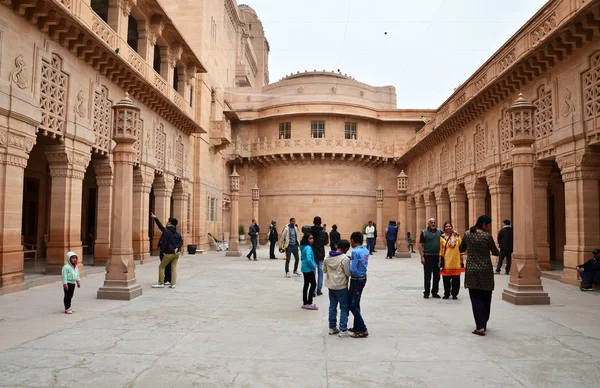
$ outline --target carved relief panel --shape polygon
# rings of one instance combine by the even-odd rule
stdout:
[[[475,154],[475,161],[477,165],[481,164],[485,160],[486,150],[486,143],[485,124],[481,123],[476,125],[476,131],[474,136]]]
[[[589,120],[600,116],[600,52],[596,52],[590,59],[590,69],[582,74],[583,105],[584,120]]]
[[[156,170],[161,172],[164,171],[165,165],[165,157],[166,139],[166,135],[164,126],[162,123],[158,123],[156,127],[155,134],[155,148],[157,164]]]
[[[455,151],[456,169],[459,170],[463,168],[464,166],[464,139],[462,135],[462,134],[458,136],[455,147]]]
[[[183,159],[184,149],[183,140],[181,135],[179,135],[176,140],[175,145],[175,152],[174,150],[175,156],[174,158],[175,160],[176,173],[180,178],[183,174]]]

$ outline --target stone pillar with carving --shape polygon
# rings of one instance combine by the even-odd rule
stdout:
[[[83,181],[86,169],[91,157],[91,149],[87,146],[83,149],[74,148],[83,144],[66,139],[63,144],[46,146],[46,154],[48,159],[51,179],[49,227],[46,255],[46,274],[60,274],[66,260],[66,254],[70,251],[75,252],[79,258],[79,272],[83,274],[82,255],[81,226]]]
[[[449,198],[446,194],[445,190],[441,186],[437,186],[435,190],[435,196],[437,212],[437,216],[438,228],[443,229],[443,223],[450,220],[450,203]]]
[[[35,141],[35,137],[26,136],[8,132],[5,128],[0,128],[0,183],[0,206],[1,210],[0,215],[0,288],[18,285],[24,283],[23,260],[23,248],[21,240],[22,232],[24,174],[28,158]]]
[[[539,266],[542,271],[551,269],[550,256],[549,225],[548,202],[548,187],[552,166],[544,164],[538,163],[534,166],[534,196],[535,200],[534,204],[535,224],[535,230],[536,252]]]
[[[454,185],[448,187],[449,196],[450,200],[451,216],[451,221],[453,225],[455,231],[462,236],[468,228],[470,226],[465,224],[466,220],[466,202],[467,198],[465,190],[460,186]]]
[[[599,194],[598,179],[600,179],[600,154],[586,148],[557,158],[557,163],[561,171],[565,196],[565,216],[566,242],[564,249],[564,270],[561,282],[578,285],[580,281],[576,266],[582,264],[590,258],[592,250],[600,247],[600,233],[598,219],[598,215],[600,211],[598,202]]]
[[[486,187],[485,183],[484,183],[473,177],[472,176],[472,180],[468,182],[465,182],[466,193],[468,201],[469,211],[469,226],[472,226],[476,224],[478,217],[485,214],[485,207]]]
[[[436,219],[436,221],[440,221],[438,220],[437,219],[437,207],[435,197],[433,193],[431,192],[426,192],[424,197],[425,209],[425,224],[427,224],[428,220],[432,218]]]
[[[142,265],[144,261],[150,257],[150,251],[149,228],[150,219],[149,215],[150,211],[150,196],[152,185],[154,178],[154,168],[146,165],[141,165],[138,167],[134,168],[133,183],[133,224],[132,237],[133,255],[135,260],[139,260]]]
[[[231,233],[230,235],[229,248],[225,256],[233,257],[237,257],[241,256],[239,240],[239,200],[240,180],[240,176],[236,170],[236,166],[234,163],[234,168],[232,174],[230,174],[231,203],[231,223],[230,227]]]
[[[489,187],[491,200],[491,212],[490,216],[492,219],[492,235],[496,241],[499,230],[504,226],[503,221],[506,219],[511,219],[512,207],[511,197],[512,189],[512,179],[503,173],[499,173],[485,176]]]
[[[407,199],[408,179],[408,175],[402,170],[400,174],[397,177],[398,205],[398,217],[397,246],[395,257],[400,258],[411,258],[410,254],[408,250],[406,237],[408,216],[407,211]]]
[[[407,228],[406,232],[410,232],[413,239],[416,239],[416,209],[414,199],[413,197],[408,197],[407,202]]]
[[[252,193],[252,218],[256,220],[257,224],[259,224],[259,189],[257,185],[255,184],[251,191]]]
[[[131,12],[132,7],[138,0],[108,0],[108,23],[111,28],[116,32],[119,38],[127,42],[128,24],[129,20],[128,19]]]
[[[425,202],[422,194],[417,193],[416,200],[416,225],[415,225],[417,236],[415,237],[418,241],[418,236],[422,230],[427,227],[427,221],[425,207]]]
[[[548,294],[544,292],[541,279],[541,271],[537,261],[535,242],[535,231],[536,225],[534,207],[535,200],[534,193],[534,172],[535,152],[532,146],[535,141],[534,132],[534,114],[535,106],[531,104],[520,94],[517,100],[507,111],[509,115],[510,125],[512,135],[511,142],[514,146],[511,155],[513,160],[514,220],[514,248],[512,257],[513,261],[508,288],[504,289],[502,296],[503,300],[517,305],[550,304],[550,299]]]
[[[93,161],[93,164],[96,177],[98,202],[97,200],[96,225],[96,229],[94,235],[95,240],[94,249],[94,266],[104,266],[108,262],[109,256],[111,229],[111,220],[112,212],[111,212],[113,188],[113,166],[110,158],[101,158]]]
[[[164,173],[161,175],[156,177],[154,181],[154,188],[155,206],[154,213],[164,226],[166,224],[171,213],[171,198],[173,193],[174,183],[174,176]],[[154,229],[152,243],[152,251],[158,251],[158,242],[162,234],[162,233],[154,222]]]
[[[186,233],[188,220],[187,219],[187,210],[189,198],[188,187],[188,183],[185,181],[181,181],[181,184],[176,185],[173,194],[173,215],[178,221],[177,228],[183,238]],[[185,251],[189,242],[184,239],[184,247],[181,249]]]
[[[136,140],[136,128],[138,128],[139,114],[139,108],[135,106],[126,93],[123,100],[113,106],[114,114],[113,139],[117,144],[113,150],[114,178],[113,195],[110,256],[106,266],[105,284],[97,291],[97,299],[129,300],[142,295],[142,289],[136,280],[132,243],[133,215],[133,176],[134,160],[136,152],[133,145]]]
[[[383,198],[384,190],[382,186],[378,185],[376,192],[376,226],[378,233],[378,238],[376,242],[379,241],[379,245],[375,248],[382,249],[386,248],[385,234],[384,230],[385,231],[387,224],[384,225],[383,220]]]

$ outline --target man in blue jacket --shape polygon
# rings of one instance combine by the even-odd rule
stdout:
[[[594,257],[583,264],[576,267],[579,272],[581,279],[581,285],[580,289],[583,291],[593,291],[593,282],[600,283],[600,249],[597,248],[592,251]]]
[[[368,336],[368,331],[361,314],[360,302],[362,293],[367,281],[367,274],[369,250],[363,246],[363,236],[361,232],[354,232],[351,236],[351,242],[352,250],[350,268],[351,277],[348,297],[350,309],[354,317],[354,325],[353,329],[349,329],[351,332],[350,336],[354,338],[363,338]]]

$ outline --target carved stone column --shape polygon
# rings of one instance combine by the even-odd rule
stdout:
[[[252,218],[256,220],[257,224],[259,223],[259,189],[256,184],[255,184],[253,188],[252,189]]]
[[[35,141],[35,137],[27,137],[11,133],[7,130],[0,128],[0,210],[0,259],[0,288],[22,284],[24,280],[23,265],[23,248],[21,244],[22,224],[24,173],[28,158]]]
[[[231,231],[228,252],[227,250],[226,256],[233,257],[238,257],[242,255],[239,249],[239,199],[240,181],[240,177],[236,170],[236,167],[234,163],[234,169],[230,177],[231,201],[231,225],[230,227]]]
[[[425,224],[428,224],[427,223],[430,218],[435,218],[437,222],[437,207],[435,198],[434,194],[430,192],[426,192],[424,197],[425,205]]]
[[[113,184],[113,166],[111,160],[107,158],[93,160],[93,164],[96,176],[97,188],[97,204],[96,223],[94,253],[94,266],[104,266],[108,262],[109,256],[111,228],[111,219],[112,213],[111,208],[112,204]]]
[[[485,214],[485,204],[486,188],[485,183],[481,182],[474,178],[469,182],[465,183],[467,199],[468,199],[469,213],[469,226],[475,225],[478,217]]]
[[[566,283],[578,285],[580,280],[576,267],[588,260],[593,249],[600,247],[600,233],[598,221],[599,207],[599,195],[598,180],[600,176],[600,155],[588,149],[585,149],[557,158],[557,163],[560,168],[564,184],[566,220],[566,243],[564,249],[564,272],[561,281]]]
[[[178,220],[177,228],[182,236],[183,237],[186,233],[188,220],[187,219],[187,206],[188,208],[189,195],[187,191],[187,182],[181,181],[181,184],[176,186],[173,193],[173,213],[174,217]],[[186,251],[189,241],[184,240],[184,247],[181,249]]]
[[[402,170],[400,174],[397,177],[398,203],[398,225],[397,248],[395,257],[400,258],[410,258],[411,256],[408,250],[406,237],[408,216],[407,213],[407,200],[408,178],[407,174]]]
[[[46,274],[60,274],[65,263],[66,255],[69,251],[75,252],[79,258],[79,272],[83,272],[83,262],[81,235],[82,196],[84,174],[91,158],[91,151],[88,146],[87,151],[75,149],[72,141],[65,139],[64,144],[46,146],[46,153],[49,163],[51,180],[48,243],[46,253]]]
[[[416,209],[413,197],[408,197],[407,200],[407,228],[406,232],[410,232],[413,239],[414,239],[418,238],[414,235],[416,235]]]
[[[467,198],[465,190],[459,186],[451,186],[448,188],[451,207],[451,222],[453,223],[454,229],[461,235],[463,235],[469,226],[465,225],[466,215],[466,202]]]
[[[535,231],[536,253],[539,265],[541,270],[551,270],[550,257],[549,226],[548,203],[548,187],[551,171],[551,166],[537,164],[534,168],[534,196],[535,200],[534,204],[535,224]]]
[[[443,227],[443,223],[450,220],[450,202],[449,198],[446,194],[444,189],[440,186],[437,186],[435,192],[435,196],[437,211],[437,218],[438,226],[441,230]]]
[[[514,219],[514,242],[513,261],[508,288],[504,290],[502,296],[503,300],[519,305],[550,304],[550,297],[544,292],[541,279],[541,271],[537,262],[535,242],[535,230],[536,226],[534,208],[534,172],[535,152],[532,146],[535,141],[534,134],[534,114],[535,106],[531,104],[520,94],[518,99],[508,110],[512,135],[511,141],[515,148],[511,152],[513,161]]]
[[[385,230],[387,224],[383,226],[383,198],[384,190],[382,186],[378,185],[376,192],[376,225],[377,231],[381,232]],[[375,246],[378,249],[387,249],[386,244],[385,238],[385,234],[382,234],[377,237],[376,245],[379,240],[379,244]]]
[[[491,203],[492,235],[496,241],[499,230],[504,226],[503,221],[506,219],[511,219],[512,207],[511,197],[512,189],[512,180],[504,174],[494,174],[486,177],[490,191]]]
[[[174,177],[168,174],[164,173],[160,176],[157,176],[154,181],[155,210],[154,213],[159,220],[165,225],[171,213],[170,211],[171,197],[173,193],[174,183]],[[162,234],[159,228],[154,224],[154,228],[152,244],[152,250],[158,250],[158,242]]]
[[[135,152],[133,144],[136,140],[135,132],[138,127],[139,109],[133,103],[126,94],[125,98],[113,107],[114,112],[113,139],[117,144],[113,150],[114,176],[110,256],[106,266],[105,284],[97,291],[97,299],[129,300],[142,295],[142,288],[136,281],[132,242],[133,216],[133,171]]]
[[[415,225],[417,236],[414,237],[418,240],[418,235],[420,231],[426,228],[427,224],[427,219],[425,209],[425,203],[422,195],[418,194],[416,198],[416,225]]]
[[[133,255],[135,260],[139,260],[142,265],[150,256],[149,224],[150,200],[150,196],[152,185],[154,178],[154,168],[148,166],[143,165],[134,168],[133,185],[133,222],[132,239]]]

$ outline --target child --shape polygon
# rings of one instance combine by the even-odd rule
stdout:
[[[412,238],[410,232],[407,232],[407,246],[408,250],[412,253],[415,253],[414,248],[414,244],[415,240],[413,239]]]
[[[316,287],[316,276],[315,278],[316,263],[314,259],[314,253],[312,247],[314,241],[313,234],[308,233],[303,236],[300,246],[301,250],[301,270],[304,276],[303,297],[303,304],[302,308],[310,310],[318,310],[318,307],[313,302],[313,297]]]
[[[72,252],[68,252],[66,256],[66,260],[67,262],[64,266],[62,270],[62,280],[64,291],[64,305],[66,314],[71,314],[75,311],[71,307],[71,301],[73,297],[75,289],[75,284],[79,289],[80,285],[80,278],[78,268],[78,258],[76,253]]]
[[[350,275],[350,260],[346,254],[350,247],[350,243],[346,240],[341,240],[337,242],[337,251],[330,251],[324,261],[323,271],[325,275],[325,284],[329,291],[329,298],[330,302],[329,311],[329,335],[335,335],[341,332],[340,337],[347,337],[347,324],[349,312],[348,307],[348,283]],[[337,310],[338,301],[340,306],[340,323],[339,330],[336,326]]]
[[[359,232],[354,232],[351,236],[352,256],[350,267],[350,271],[351,275],[349,293],[349,307],[354,317],[354,328],[348,330],[352,332],[350,336],[354,338],[363,338],[368,336],[368,331],[361,314],[360,302],[361,296],[367,280],[367,272],[369,252],[363,245],[363,235]]]

